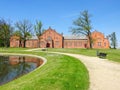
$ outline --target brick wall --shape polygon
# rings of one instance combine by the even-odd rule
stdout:
[[[38,46],[38,40],[37,39],[33,40],[35,39],[31,40],[27,40],[26,43],[26,47],[29,48],[37,48]]]
[[[21,39],[17,36],[12,36],[10,39],[10,47],[19,47],[19,39]]]
[[[86,46],[87,44],[87,40],[64,40],[64,48],[87,48],[87,46]]]
[[[40,38],[41,38],[40,42],[42,43],[40,44],[42,48],[46,47],[47,43],[51,46],[48,47],[53,48],[62,48],[63,47],[62,43],[63,45],[63,36],[62,35],[57,33],[56,31],[51,29],[50,27],[49,29],[44,32]]]
[[[109,41],[106,37],[105,39],[104,33],[103,35],[101,32],[95,31],[92,33],[93,43],[93,48],[109,48]]]
[[[40,40],[40,47],[42,48],[46,48],[46,45],[49,44],[49,48],[88,48],[89,46],[88,40],[87,38],[85,39],[64,39],[64,37],[60,34],[58,33],[54,30],[50,28],[47,30],[41,35]],[[102,32],[95,31],[93,33],[92,31],[93,45],[92,43],[93,48],[109,48],[110,44],[109,45],[109,40],[106,38],[105,38],[104,34],[100,33]],[[26,41],[26,47],[31,48],[37,48],[39,46],[38,43],[38,39],[30,39]],[[20,41],[19,43],[19,37],[16,36],[12,36],[10,40],[10,47],[19,47],[19,46]],[[22,44],[23,46],[23,43]]]

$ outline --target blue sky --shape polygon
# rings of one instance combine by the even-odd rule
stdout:
[[[0,0],[0,17],[5,19],[10,20],[14,23],[17,21],[25,19],[27,19],[29,20],[34,24],[36,20],[41,20],[43,24],[43,28],[46,29],[50,26],[58,32],[61,33],[63,32],[66,35],[72,34],[69,31],[73,24],[72,24],[74,20],[78,19],[77,18],[83,10],[88,10],[89,12],[92,16],[91,18],[93,30],[97,30],[105,34],[106,35],[113,33],[111,32],[116,32],[117,39],[119,47],[120,47],[120,7],[120,0]]]

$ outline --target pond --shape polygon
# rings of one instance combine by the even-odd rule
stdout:
[[[34,57],[26,56],[10,56],[12,55],[8,56],[1,56],[0,54],[0,85],[2,85],[21,76],[28,73],[41,65],[42,65],[43,61],[42,59]]]

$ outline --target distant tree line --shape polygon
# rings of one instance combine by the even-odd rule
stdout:
[[[42,26],[42,22],[40,21],[36,21],[36,24],[34,25],[28,20],[17,21],[16,23],[12,25],[10,22],[6,22],[8,21],[2,18],[0,20],[0,47],[9,47],[10,45],[10,37],[14,35],[18,36],[19,38],[19,42],[20,40],[19,46],[22,47],[22,41],[23,43],[23,47],[27,46],[26,45],[26,40],[30,38],[31,38],[31,37],[34,33],[34,31],[37,37],[38,37],[39,43],[38,45],[40,45],[40,38],[39,38],[43,32]]]
[[[9,47],[10,42],[10,38],[13,32],[13,28],[10,23],[9,23],[3,19],[0,19],[0,46],[3,47]]]
[[[110,48],[116,49],[117,47],[117,42],[116,33],[115,32],[111,33],[108,37],[110,40],[110,46],[111,44]]]

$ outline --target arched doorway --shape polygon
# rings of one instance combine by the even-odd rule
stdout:
[[[54,48],[54,44],[52,39],[49,35],[46,41],[47,42],[46,45],[47,48]]]
[[[50,48],[50,43],[47,42],[46,44],[46,48]]]

